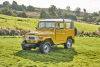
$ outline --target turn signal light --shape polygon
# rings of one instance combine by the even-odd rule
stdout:
[[[22,36],[23,39],[25,39],[25,36]]]

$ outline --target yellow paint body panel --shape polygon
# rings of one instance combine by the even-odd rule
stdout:
[[[35,32],[26,34],[25,36],[32,36],[32,35],[40,37],[39,38],[39,40],[35,41],[29,40],[25,40],[29,43],[37,43],[41,41],[45,41],[47,39],[51,39],[55,45],[56,44],[66,43],[67,39],[67,38],[71,36],[73,40],[75,37],[74,32],[75,34],[74,28],[70,29],[66,29],[65,21],[64,23],[63,21],[64,25],[64,29],[60,29],[58,30],[55,28],[44,28],[38,29],[40,28],[36,29],[36,31]],[[58,23],[57,21],[56,24]],[[59,23],[60,23],[60,22],[59,21]],[[61,21],[61,23],[62,23],[62,22]],[[55,26],[56,28],[56,25]]]

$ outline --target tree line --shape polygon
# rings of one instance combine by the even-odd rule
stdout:
[[[1,7],[0,12],[2,14],[13,16],[23,17],[26,18],[27,17],[26,12],[27,11],[32,12],[36,9],[34,7],[30,5],[28,6],[26,6],[22,4],[23,5],[18,5],[16,1],[13,1],[11,5],[8,1],[4,1],[6,2],[2,2],[4,3],[0,5],[0,9]],[[21,12],[16,12],[18,11],[23,11]]]
[[[38,12],[37,12],[37,8],[30,5],[28,6],[26,6],[22,4],[23,5],[18,5],[16,1],[13,1],[11,5],[8,1],[4,1],[6,2],[2,2],[4,3],[0,5],[0,13],[3,14],[13,16],[15,16],[27,18],[28,16],[27,17],[27,12],[34,12],[38,13],[40,16],[38,18],[42,19],[57,18],[65,18],[74,20],[81,21],[90,22],[88,23],[93,22],[100,22],[100,11],[98,12],[90,13],[89,14],[85,8],[83,9],[82,9],[78,7],[74,10],[71,10],[70,6],[67,6],[66,9],[62,9],[58,8],[54,5],[52,5],[48,8],[43,9],[45,8],[40,8],[39,7]]]

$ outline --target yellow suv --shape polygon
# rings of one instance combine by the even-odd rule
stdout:
[[[25,50],[29,50],[33,48],[36,49],[34,48],[39,47],[40,52],[45,53],[51,52],[50,51],[52,46],[57,45],[62,45],[60,44],[64,45],[64,48],[70,48],[72,47],[72,43],[74,43],[74,39],[76,34],[77,34],[77,30],[78,29],[74,28],[74,24],[72,20],[66,19],[45,19],[47,20],[43,20],[39,21],[38,26],[34,32],[32,32],[28,33],[23,36],[24,40],[22,43],[22,49]]]

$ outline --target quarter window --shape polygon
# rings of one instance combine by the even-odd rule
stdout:
[[[71,27],[71,23],[66,23],[66,29],[70,29]]]
[[[64,23],[60,23],[59,25],[60,29],[64,29]]]

